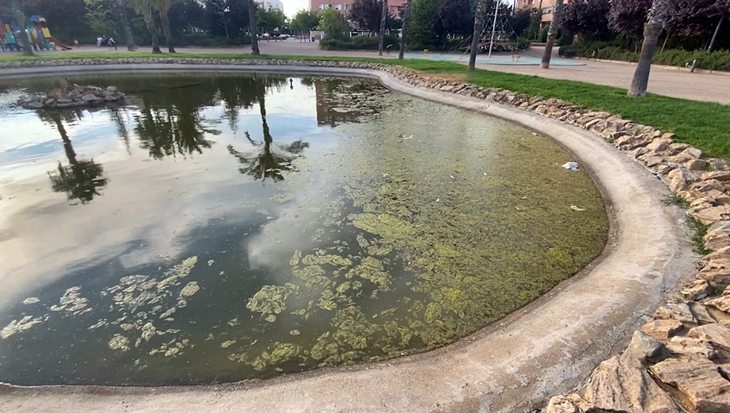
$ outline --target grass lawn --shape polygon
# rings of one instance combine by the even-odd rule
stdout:
[[[702,150],[709,156],[730,158],[730,106],[716,103],[701,102],[655,95],[639,98],[628,97],[624,89],[573,81],[548,79],[532,76],[479,70],[469,73],[465,65],[451,62],[420,60],[404,60],[364,58],[302,56],[284,56],[266,55],[254,57],[249,54],[236,54],[187,53],[174,56],[181,58],[252,59],[283,59],[317,61],[355,61],[399,65],[431,74],[458,77],[480,86],[501,88],[520,93],[548,98],[557,98],[590,109],[610,112],[644,125],[649,125],[666,132],[676,133],[676,140],[690,144]],[[81,59],[143,57],[172,57],[167,54],[161,56],[143,52],[95,53],[76,53],[70,52],[31,57],[8,54],[0,54],[0,62],[26,60]]]

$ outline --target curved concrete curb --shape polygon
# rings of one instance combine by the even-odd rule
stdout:
[[[609,211],[614,217],[614,233],[603,259],[593,263],[587,270],[558,286],[550,293],[503,320],[455,344],[433,352],[387,362],[301,374],[252,385],[174,388],[98,388],[94,387],[0,388],[0,410],[5,412],[26,411],[115,411],[160,412],[200,411],[295,412],[449,411],[528,412],[544,404],[550,396],[572,390],[580,384],[600,362],[625,343],[647,314],[666,300],[668,294],[683,278],[694,274],[694,259],[683,226],[683,214],[660,201],[670,194],[663,184],[640,165],[592,133],[547,117],[478,99],[414,87],[385,72],[373,70],[282,66],[214,66],[165,64],[161,65],[113,65],[52,68],[53,73],[110,70],[200,70],[337,75],[341,74],[376,77],[386,86],[396,91],[510,120],[537,131],[555,140],[588,166],[607,200]],[[48,73],[45,67],[33,73]]]

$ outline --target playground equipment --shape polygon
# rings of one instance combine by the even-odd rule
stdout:
[[[52,47],[51,42],[57,47],[63,50],[71,50],[71,47],[61,42],[56,38],[52,36],[49,29],[45,18],[38,15],[32,15],[29,20],[33,23],[32,32],[33,39],[38,46],[47,50],[48,50]]]
[[[20,51],[22,48],[22,43],[20,37],[25,31],[25,35],[27,35],[32,47],[37,50],[49,50],[59,48],[63,50],[71,50],[71,48],[51,35],[45,18],[38,15],[34,15],[28,20],[33,24],[22,30],[16,23],[14,16],[0,16],[0,36],[3,41],[3,50],[14,51]]]

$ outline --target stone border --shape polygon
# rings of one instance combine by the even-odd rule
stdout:
[[[668,195],[663,185],[630,159],[597,138],[597,134],[626,150],[663,179],[669,179],[674,188],[684,187],[686,196],[703,195],[702,209],[692,208],[696,214],[704,210],[706,220],[725,205],[724,198],[707,200],[708,182],[692,170],[708,165],[719,171],[730,169],[723,160],[702,160],[700,151],[671,141],[671,136],[606,113],[586,111],[558,100],[540,98],[434,78],[400,67],[371,63],[264,60],[194,59],[143,59],[38,61],[35,74],[95,70],[199,70],[321,74],[343,74],[376,77],[389,88],[423,98],[473,110],[516,122],[551,137],[581,159],[590,169],[616,212],[616,236],[603,259],[516,313],[460,342],[432,352],[381,363],[307,373],[251,385],[235,384],[227,386],[149,389],[139,388],[56,387],[33,389],[5,386],[0,393],[0,406],[20,410],[69,408],[111,411],[117,403],[130,403],[136,411],[186,410],[223,411],[232,406],[245,406],[248,411],[449,411],[454,410],[504,412],[531,411],[553,394],[568,391],[585,379],[594,366],[614,352],[641,323],[644,316],[666,300],[668,292],[693,270],[693,257],[686,242],[681,216],[660,200]],[[28,62],[14,62],[2,70],[4,77],[28,75]],[[577,407],[569,397],[551,403],[551,408],[582,409],[595,400],[577,396],[586,405]],[[724,176],[725,172],[712,172],[706,178]],[[677,312],[669,311],[667,316],[677,318]],[[730,246],[730,231],[725,237]],[[641,364],[637,371],[646,372]]]

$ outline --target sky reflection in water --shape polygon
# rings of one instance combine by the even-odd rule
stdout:
[[[78,79],[71,82],[118,86],[128,95],[124,106],[93,111],[31,113],[11,105],[22,92],[54,86],[52,80],[38,80],[18,86],[0,84],[0,270],[3,291],[0,297],[0,381],[22,384],[195,384],[262,378],[325,366],[382,359],[438,347],[470,333],[525,304],[581,268],[601,251],[608,226],[599,196],[587,176],[558,167],[571,158],[553,143],[508,123],[391,93],[369,80],[230,76],[122,76]],[[586,211],[572,211],[569,205],[578,205]]]

